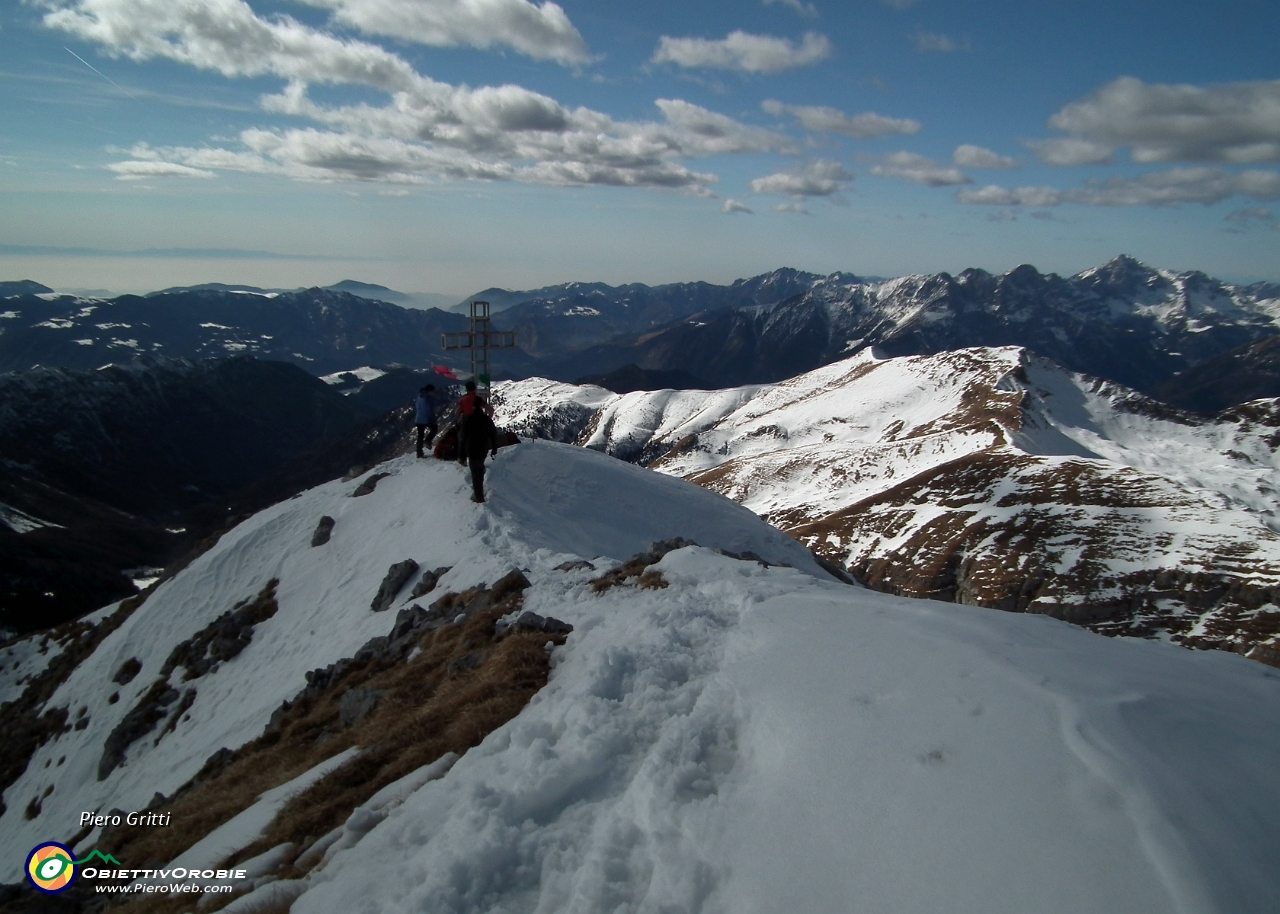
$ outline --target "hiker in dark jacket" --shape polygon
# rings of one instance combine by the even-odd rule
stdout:
[[[415,405],[415,421],[417,432],[416,455],[420,458],[424,457],[424,445],[430,447],[438,430],[434,401],[432,395],[435,389],[434,385],[428,384],[420,389]],[[426,434],[429,428],[430,434]]]
[[[475,380],[469,380],[465,382],[466,394],[455,404],[452,415],[452,421],[459,431],[459,445],[457,457],[460,464],[465,464],[467,460],[467,449],[466,444],[467,422],[474,412],[483,412],[486,416],[491,418],[493,414],[493,408],[477,392]]]
[[[460,460],[465,459],[470,467],[473,491],[472,502],[481,503],[485,501],[483,484],[484,480],[486,455],[496,457],[498,445],[498,434],[493,422],[483,409],[475,409],[461,419],[461,432],[459,452]]]

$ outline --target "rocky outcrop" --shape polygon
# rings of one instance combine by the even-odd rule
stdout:
[[[351,493],[353,497],[361,497],[372,493],[375,489],[379,481],[393,474],[382,472],[372,474],[357,486],[355,490]]]
[[[410,558],[390,566],[371,604],[372,611],[377,612],[388,610],[394,603],[396,597],[405,584],[417,571],[419,567],[418,563]]]
[[[350,726],[368,716],[378,705],[385,693],[383,690],[368,689],[356,687],[347,690],[343,693],[339,703],[339,718],[342,726]]]
[[[335,519],[326,515],[321,517],[314,532],[309,545],[314,548],[328,543],[336,523]]]
[[[246,599],[222,614],[194,635],[175,646],[162,666],[159,676],[107,736],[97,771],[98,781],[105,780],[124,760],[128,747],[154,730],[161,721],[168,720],[157,741],[172,730],[196,699],[196,688],[189,688],[180,693],[170,682],[173,673],[180,667],[184,669],[182,682],[197,679],[238,655],[251,642],[256,625],[273,617],[279,608],[274,594],[279,581],[273,578],[253,600]]]
[[[433,591],[442,577],[451,570],[449,566],[445,566],[424,572],[419,582],[415,584],[409,598],[416,599],[425,596]]]

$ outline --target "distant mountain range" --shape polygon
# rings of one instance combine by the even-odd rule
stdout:
[[[840,272],[823,277],[786,268],[724,286],[702,283],[610,286],[602,283],[569,283],[521,292],[489,288],[470,298],[488,299],[497,314],[495,327],[516,332],[521,349],[494,353],[496,377],[591,378],[622,390],[644,385],[713,388],[780,381],[874,346],[889,355],[930,354],[974,346],[1022,346],[1073,370],[1110,380],[1187,408],[1205,409],[1236,403],[1233,394],[1280,395],[1280,350],[1259,343],[1280,334],[1280,285],[1233,286],[1199,273],[1156,270],[1124,256],[1066,279],[1025,265],[999,276],[978,270],[877,280]],[[38,365],[88,369],[148,352],[189,359],[241,353],[292,362],[319,376],[362,366],[425,368],[436,362],[466,368],[467,355],[442,351],[440,333],[466,329],[466,317],[453,311],[407,309],[384,300],[403,296],[383,287],[347,281],[329,289],[282,291],[213,285],[105,300],[64,297],[31,291],[37,284],[12,284],[0,307],[0,371],[24,370]],[[1204,393],[1207,382],[1219,390],[1216,399]]]
[[[85,370],[109,363],[125,363],[142,354],[194,359],[246,355],[292,363],[317,376],[366,365],[430,366],[448,359],[441,345],[441,334],[466,329],[467,319],[438,309],[418,310],[362,298],[349,293],[315,288],[298,292],[265,292],[219,289],[168,292],[103,300],[39,294],[0,299],[0,371],[26,371],[37,366]],[[516,351],[502,361],[507,370],[527,370],[533,361]]]

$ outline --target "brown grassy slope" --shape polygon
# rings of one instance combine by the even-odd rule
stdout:
[[[365,751],[287,803],[263,837],[228,861],[233,864],[289,841],[299,854],[323,835],[342,824],[354,809],[383,787],[450,752],[462,754],[515,715],[546,682],[550,669],[547,640],[562,643],[565,637],[510,629],[499,635],[494,623],[520,606],[521,594],[517,589],[462,622],[422,633],[410,658],[377,656],[357,660],[323,691],[294,701],[275,730],[242,747],[221,763],[212,763],[159,812],[171,812],[173,825],[165,829],[135,829],[106,836],[98,847],[135,867],[168,862],[204,835],[251,805],[262,792],[281,784],[354,745]],[[338,715],[341,696],[351,688],[382,690],[385,694],[368,716],[344,728]],[[138,914],[184,910],[190,902],[153,896],[123,905],[120,911]],[[477,587],[463,594],[447,594],[439,601],[460,612],[493,594]],[[280,874],[297,877],[301,872],[287,865]]]

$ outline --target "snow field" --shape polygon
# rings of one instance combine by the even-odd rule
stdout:
[[[1237,657],[1198,654],[1165,645],[1106,640],[1054,620],[895,599],[689,548],[672,553],[656,566],[671,585],[663,590],[616,589],[594,596],[581,577],[547,578],[528,593],[528,607],[572,621],[576,632],[558,653],[551,682],[523,712],[318,873],[294,912],[701,912],[852,911],[896,912],[1269,911],[1280,899],[1275,883],[1280,838],[1266,810],[1280,791],[1268,774],[1280,756],[1280,674]]]
[[[372,613],[369,605],[390,565],[411,557],[424,569],[451,566],[437,588],[440,593],[495,581],[514,567],[529,567],[535,578],[566,558],[608,556],[623,560],[654,541],[680,535],[733,551],[750,550],[823,576],[806,549],[737,505],[703,489],[579,448],[538,442],[505,449],[491,464],[489,505],[469,503],[469,474],[455,464],[403,457],[377,469],[389,473],[369,496],[350,497],[360,480],[332,481],[270,508],[238,525],[180,574],[166,582],[63,683],[46,707],[86,708],[87,728],[66,733],[38,750],[24,773],[5,793],[7,811],[0,821],[0,848],[9,881],[18,880],[26,852],[41,840],[64,840],[77,831],[80,811],[144,808],[157,791],[169,796],[222,747],[234,748],[261,734],[273,710],[305,686],[305,672],[353,655],[368,639],[389,633],[395,612]],[[251,644],[235,658],[194,681],[184,682],[181,666],[169,676],[174,689],[197,689],[196,700],[172,731],[154,744],[165,723],[129,746],[125,764],[99,783],[96,770],[108,735],[154,681],[172,649],[240,601],[255,598],[272,579],[278,579],[276,616],[257,625]],[[309,540],[322,514],[337,520],[330,543],[312,549]],[[130,657],[141,661],[142,671],[126,686],[110,680]],[[21,817],[27,802],[54,786],[34,821]],[[393,608],[408,605],[408,584]],[[29,653],[23,640],[13,650]]]
[[[438,589],[460,590],[523,567],[531,582],[522,608],[574,624],[568,643],[554,651],[551,680],[519,715],[441,772],[419,773],[358,810],[318,854],[321,863],[305,881],[271,883],[297,914],[636,912],[876,912],[1016,914],[1094,911],[1268,914],[1280,907],[1280,836],[1273,812],[1280,800],[1280,672],[1236,656],[1100,637],[1052,619],[886,596],[832,582],[797,543],[716,493],[583,449],[538,441],[503,450],[491,466],[489,503],[470,505],[466,475],[457,465],[401,457],[377,469],[391,474],[367,497],[349,497],[360,480],[327,483],[250,518],[153,595],[63,684],[52,705],[89,707],[90,725],[43,747],[6,797],[0,848],[13,882],[30,846],[71,833],[80,810],[142,807],[156,790],[169,794],[220,748],[258,736],[273,709],[303,687],[305,671],[353,654],[369,637],[388,633],[395,615],[368,609],[388,565],[412,556],[424,568],[452,565]],[[95,773],[104,738],[152,680],[172,646],[277,578],[279,608],[240,655],[183,687],[199,689],[189,717],[155,745],[155,731],[129,747],[126,764],[99,783]],[[645,590],[631,583],[594,594],[588,582],[615,562],[672,535],[794,566],[769,568],[695,548],[676,550],[654,566],[669,586]],[[240,844],[285,787],[269,793],[210,843]],[[132,655],[144,668],[110,705],[110,676]],[[21,806],[54,779],[57,786],[36,821],[22,820]],[[322,513],[338,519],[329,545],[311,548],[309,538]],[[597,570],[556,571],[554,566],[578,556],[596,561]]]

